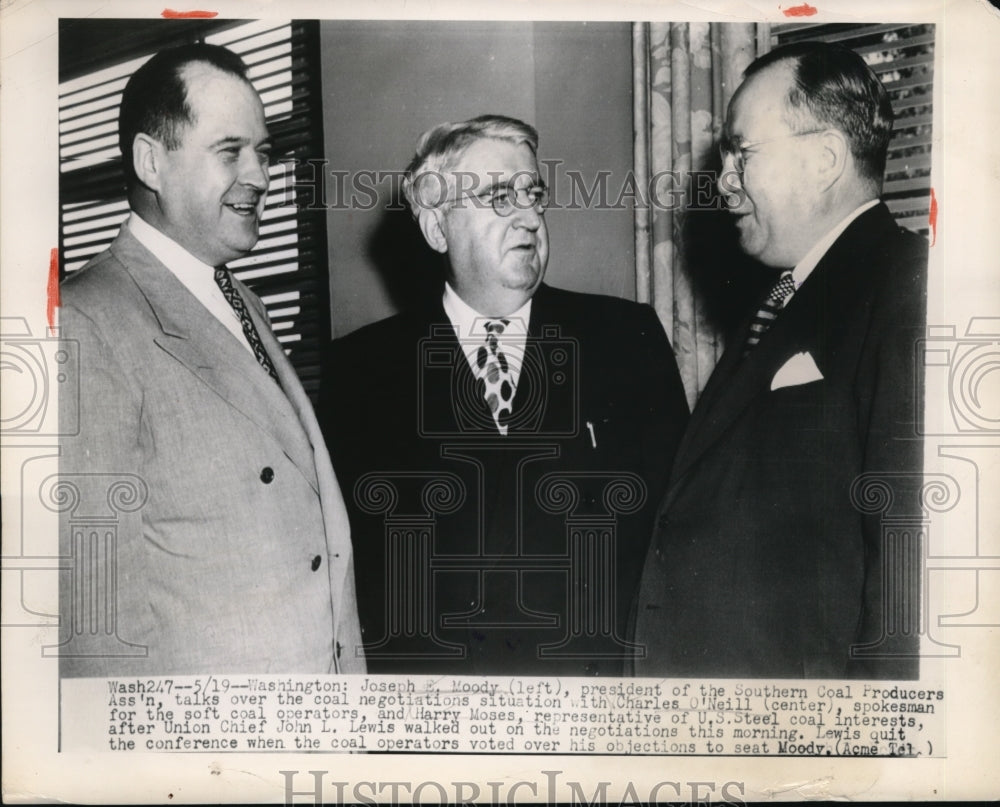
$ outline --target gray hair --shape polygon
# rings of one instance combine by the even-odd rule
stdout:
[[[454,187],[454,179],[447,176],[467,148],[477,141],[483,139],[503,140],[517,145],[525,144],[537,155],[538,134],[534,127],[517,119],[499,115],[482,115],[466,121],[441,123],[421,135],[414,155],[405,172],[402,188],[412,213],[416,217],[420,208],[436,208],[449,196]]]

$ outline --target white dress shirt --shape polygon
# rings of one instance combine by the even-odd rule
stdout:
[[[253,351],[244,334],[240,318],[226,299],[214,278],[215,268],[203,263],[166,235],[148,223],[133,210],[126,224],[134,237],[176,276],[179,280],[211,314],[223,324],[252,355]]]
[[[498,337],[499,348],[507,358],[511,380],[515,390],[518,382],[523,361],[532,301],[529,299],[521,308],[509,315],[502,317],[486,317],[476,311],[461,299],[451,286],[446,282],[442,300],[444,309],[462,347],[474,376],[478,378],[480,372],[476,363],[476,355],[480,346],[484,345],[487,333],[485,324],[491,321],[508,320],[502,335]]]

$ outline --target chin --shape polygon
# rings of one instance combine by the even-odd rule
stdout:
[[[512,278],[512,282],[509,287],[527,291],[535,289],[540,282],[541,276],[537,270],[533,270],[519,274],[516,278]]]
[[[253,233],[241,233],[229,241],[226,246],[232,250],[238,252],[241,256],[251,251],[258,241],[260,237],[255,230]]]
[[[757,243],[752,238],[745,238],[741,237],[739,241],[739,246],[746,255],[756,260],[763,262],[764,258],[763,254],[764,250],[764,245]]]
[[[494,275],[495,279],[503,286],[509,288],[529,288],[537,276],[536,270],[529,266],[520,265],[516,266],[512,266],[508,265],[501,268],[500,272]]]
[[[253,249],[253,243],[249,246],[243,247],[238,247],[235,245],[230,245],[226,252],[227,256],[224,260],[219,262],[219,264],[226,263],[237,260],[247,255]]]

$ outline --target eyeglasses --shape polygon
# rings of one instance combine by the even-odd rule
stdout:
[[[742,182],[748,155],[763,146],[789,139],[801,137],[827,131],[827,129],[818,129],[784,135],[772,139],[739,145],[731,136],[724,136],[720,141],[719,146],[720,156],[724,166],[727,157],[732,157],[734,170]]]
[[[539,215],[544,213],[549,203],[549,190],[543,183],[531,186],[517,189],[512,187],[504,186],[495,188],[476,194],[468,194],[447,200],[448,203],[462,202],[467,199],[478,200],[474,205],[479,207],[489,203],[495,214],[501,217],[508,217],[516,210],[524,210],[531,208]]]

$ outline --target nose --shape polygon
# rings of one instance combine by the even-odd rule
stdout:
[[[721,195],[726,195],[732,192],[732,182],[740,180],[735,170],[735,155],[728,153],[723,153],[721,159],[722,160],[720,173],[717,179],[717,187]]]
[[[534,204],[528,199],[526,193],[518,194],[516,207],[512,214],[515,225],[532,231],[536,231],[541,227],[543,220],[542,215]]]
[[[269,185],[268,160],[252,149],[247,149],[241,165],[240,182],[262,193],[266,191]]]
[[[724,199],[728,208],[737,208],[741,203],[743,192],[742,180],[735,168],[735,157],[731,154],[725,154],[722,159],[722,165],[716,184],[719,193]]]

